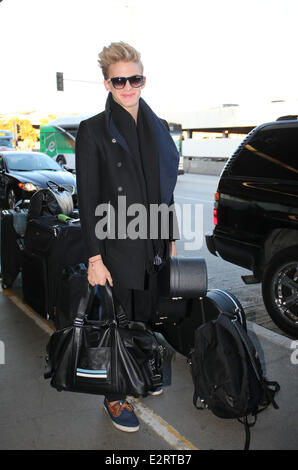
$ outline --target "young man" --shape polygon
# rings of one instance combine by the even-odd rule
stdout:
[[[177,179],[179,156],[175,145],[170,135],[166,121],[160,120],[141,97],[141,91],[146,83],[139,53],[127,43],[113,43],[99,54],[99,62],[104,78],[104,86],[109,93],[107,98],[105,111],[91,118],[81,122],[76,141],[76,168],[79,209],[83,237],[89,261],[88,268],[88,280],[90,284],[104,286],[107,280],[113,288],[113,295],[123,307],[129,319],[149,323],[153,322],[158,298],[157,283],[157,273],[160,266],[171,256],[176,256],[176,249],[174,239],[178,238],[177,225],[173,208],[173,193]],[[119,429],[130,432],[138,430],[139,422],[130,404],[126,402],[126,396],[105,396],[104,406],[114,425]],[[162,233],[162,222],[150,215],[150,208],[162,204],[167,208],[167,221],[169,225],[169,232]],[[138,237],[131,236],[131,230],[134,218],[132,208],[144,208],[143,215],[138,220],[143,235]],[[106,208],[108,235],[100,224],[105,220],[99,205]],[[125,215],[125,225],[118,220]],[[159,394],[163,390],[153,390],[152,394]]]

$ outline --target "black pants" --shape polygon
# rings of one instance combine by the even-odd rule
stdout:
[[[112,291],[116,301],[123,307],[129,320],[134,321],[138,321],[147,323],[150,326],[154,321],[156,313],[158,302],[157,273],[153,273],[148,276],[145,290],[136,290],[124,288],[113,277],[113,287]],[[106,399],[109,401],[125,400],[126,396],[114,394],[106,395]]]

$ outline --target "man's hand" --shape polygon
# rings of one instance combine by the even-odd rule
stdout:
[[[177,255],[177,249],[175,243],[175,241],[171,241],[170,244],[170,257],[176,257]]]
[[[93,286],[98,285],[105,286],[106,282],[107,279],[109,283],[112,288],[113,284],[113,283],[111,275],[109,271],[104,264],[102,260],[100,255],[97,256],[92,258],[89,258],[88,273],[88,282]]]

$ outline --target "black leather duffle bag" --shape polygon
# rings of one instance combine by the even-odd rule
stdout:
[[[160,295],[167,298],[176,297],[181,297],[187,299],[205,296],[208,288],[207,269],[205,260],[201,258],[171,257],[160,271],[158,276],[158,282]]]
[[[95,296],[94,289],[88,284],[88,293],[80,301],[76,317],[72,325],[59,330],[53,333],[47,346],[46,369],[44,377],[51,380],[51,385],[59,391],[68,391],[102,395],[109,394],[128,394],[134,396],[146,396],[150,390],[162,385],[162,363],[164,347],[158,342],[154,332],[147,328],[144,323],[128,321],[123,308],[114,301],[111,287],[107,284],[102,290],[103,300],[104,319],[97,321],[89,321],[87,316]]]

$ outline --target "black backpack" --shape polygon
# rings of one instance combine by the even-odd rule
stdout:
[[[246,331],[246,327],[242,325],[237,316],[227,313],[221,313],[217,319],[203,324],[195,331],[195,339],[194,346],[189,355],[188,361],[190,365],[194,388],[193,402],[196,408],[201,409],[207,408],[218,417],[226,419],[235,418],[244,424],[246,433],[245,450],[249,450],[250,440],[250,427],[255,424],[258,413],[266,408],[271,403],[277,410],[278,406],[274,400],[274,395],[281,388],[277,382],[270,382],[264,377],[261,364],[255,348]],[[196,405],[199,398],[203,406]],[[249,416],[253,416],[253,422],[248,421]]]
[[[47,181],[48,188],[42,188],[36,191],[32,196],[29,203],[28,214],[28,220],[38,218],[45,215],[55,215],[62,214],[69,215],[74,211],[74,206],[71,191],[65,187],[61,186],[56,183],[51,181]]]

